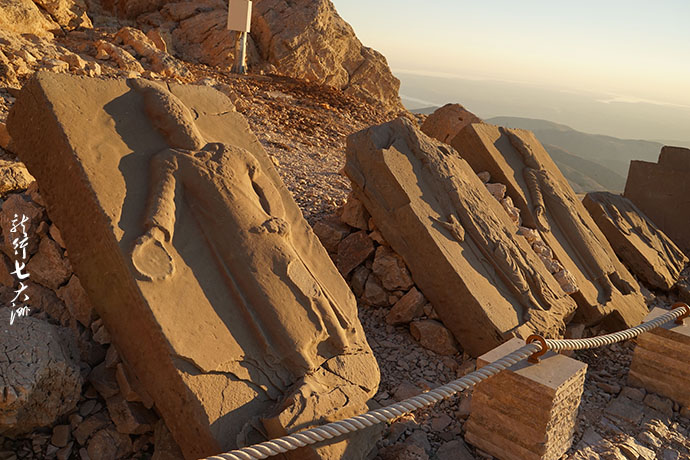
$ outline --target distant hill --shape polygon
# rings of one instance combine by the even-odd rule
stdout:
[[[626,177],[619,174],[595,162],[587,160],[572,154],[561,148],[550,144],[544,144],[545,148],[561,171],[570,183],[576,193],[586,193],[592,191],[605,191],[622,192],[625,186]]]
[[[625,186],[630,161],[634,159],[656,162],[662,146],[674,144],[642,140],[628,140],[602,135],[590,134],[578,131],[568,126],[545,120],[514,117],[493,117],[484,121],[495,125],[529,130],[533,132],[544,146],[577,194],[592,191],[603,191],[622,192]],[[413,110],[412,113],[431,114],[439,107],[427,107]],[[676,145],[683,145],[678,141]]]
[[[626,140],[609,136],[584,133],[563,125],[544,120],[531,119],[514,117],[495,117],[485,121],[489,123],[514,128],[526,129],[534,132],[537,137],[542,143],[561,148],[561,152],[549,150],[552,155],[559,156],[561,162],[575,169],[612,191],[622,191],[628,171],[630,161],[634,159],[656,162],[661,148],[664,144],[643,140]],[[572,158],[566,157],[562,151],[571,156],[577,157],[588,162],[579,162]],[[609,170],[597,171],[597,165],[603,166]],[[620,184],[615,188],[611,188],[616,184]],[[573,179],[566,174],[569,180]]]

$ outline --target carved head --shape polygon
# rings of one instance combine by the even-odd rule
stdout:
[[[153,124],[166,140],[170,147],[179,149],[197,151],[203,148],[206,143],[195,125],[192,113],[184,104],[163,85],[144,79],[131,79],[127,81],[131,87],[142,94],[146,113]]]

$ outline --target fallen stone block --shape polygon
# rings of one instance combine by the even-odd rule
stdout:
[[[461,104],[447,104],[441,107],[428,116],[420,128],[425,134],[442,142],[448,143],[466,126],[472,123],[482,123],[481,119],[467,110]]]
[[[462,130],[450,143],[477,172],[488,171],[493,182],[507,185],[507,194],[518,209],[524,227],[537,230],[555,258],[574,279],[578,291],[572,294],[578,305],[577,319],[581,322],[592,324],[605,320],[608,329],[621,329],[638,325],[648,311],[638,283],[618,258],[612,248],[545,149],[532,133],[524,130],[508,129],[486,124],[471,124]],[[563,286],[571,284],[569,280],[563,279]]]
[[[678,147],[665,146],[661,150],[658,163],[633,160],[630,165],[624,196],[632,201],[648,218],[683,250],[690,257],[690,232],[688,232],[688,222],[690,222],[690,182],[687,177],[690,173],[690,149]]]
[[[477,356],[495,347],[514,334],[528,334],[535,331],[558,336],[565,328],[564,319],[572,315],[576,307],[574,300],[567,296],[525,239],[517,234],[518,228],[483,183],[456,151],[427,136],[406,119],[400,119],[364,130],[348,137],[345,172],[352,182],[354,194],[366,207],[378,229],[395,253],[402,257],[417,287],[434,307],[444,324],[452,333],[467,353]],[[370,275],[367,285],[376,286]]]
[[[688,259],[682,251],[660,230],[629,200],[625,197],[607,192],[593,192],[586,195],[582,202],[617,254],[623,262],[636,276],[650,287],[668,291],[675,285]]]
[[[251,443],[366,410],[366,403],[376,392],[380,374],[357,317],[355,299],[301,213],[248,124],[224,95],[206,86],[162,85],[144,80],[100,80],[39,72],[25,85],[11,111],[7,124],[18,155],[38,182],[50,216],[60,231],[75,271],[102,323],[124,364],[151,397],[186,458],[201,458],[236,448],[241,443]],[[305,449],[292,455],[320,458],[363,458],[376,440],[371,433],[365,432],[334,443]],[[108,429],[87,447],[100,450],[114,430]],[[119,388],[109,375],[107,390]]]
[[[633,386],[645,388],[649,392],[667,397],[685,407],[690,407],[690,353],[690,319],[685,319],[683,324],[678,324],[671,322],[639,336],[628,376],[628,383]],[[667,309],[655,308],[647,316],[646,321],[652,320],[666,313]]]
[[[548,351],[538,364],[532,364],[525,360],[478,384],[473,391],[470,417],[465,425],[467,442],[501,460],[559,460],[572,444],[578,410],[583,391],[587,365],[569,357]],[[524,346],[524,340],[515,338],[478,358],[477,365],[479,369]]]

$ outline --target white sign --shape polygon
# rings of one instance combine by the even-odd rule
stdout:
[[[249,0],[229,0],[227,29],[230,30],[242,32],[250,32],[252,8],[252,2]]]

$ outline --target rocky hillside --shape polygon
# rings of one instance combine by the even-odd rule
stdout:
[[[61,68],[60,60],[74,67],[85,67],[75,58],[59,59],[67,54],[63,49],[56,50],[52,39],[64,44],[72,38],[82,39],[76,52],[101,59],[114,58],[117,67],[126,72],[150,73],[188,80],[190,76],[179,67],[171,71],[175,59],[227,69],[233,62],[234,40],[226,29],[227,3],[219,0],[206,0],[201,2],[91,1],[87,4],[82,1],[65,0],[53,2],[25,0],[13,0],[0,3],[0,38],[4,42],[0,58],[0,76],[11,86],[17,86],[16,78],[29,73],[39,67]],[[254,2],[253,26],[249,43],[249,63],[255,72],[288,76],[342,90],[345,94],[358,97],[387,111],[401,111],[402,107],[398,94],[399,82],[392,74],[384,57],[376,51],[362,45],[349,25],[339,16],[330,0],[306,0],[287,3],[283,1],[261,0]],[[138,32],[115,35],[122,25],[134,26]],[[142,67],[133,63],[131,56],[145,58]],[[119,21],[109,15],[111,11],[126,19]],[[124,49],[112,48],[112,42],[126,45]],[[99,74],[92,64],[86,73]],[[134,44],[133,40],[144,41],[146,45]],[[102,39],[107,45],[98,44]]]

